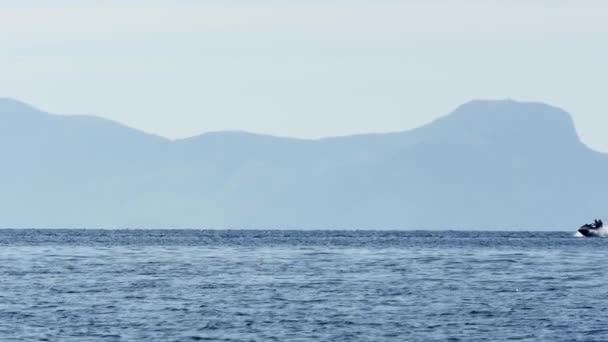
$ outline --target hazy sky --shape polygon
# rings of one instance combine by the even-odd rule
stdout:
[[[571,111],[584,142],[608,153],[608,1],[524,0],[400,0],[320,0],[112,1],[56,1],[0,0],[0,97],[14,97],[51,112],[100,115],[167,137],[184,137],[208,131],[235,129],[287,136],[314,137],[376,131],[395,131],[414,127],[452,111],[459,104],[475,98],[507,98],[547,102]]]

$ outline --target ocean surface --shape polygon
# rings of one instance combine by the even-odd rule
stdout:
[[[0,230],[0,341],[412,341],[608,341],[608,258],[608,239],[575,238],[571,232],[538,233],[520,232],[496,232],[292,231],[113,230]]]

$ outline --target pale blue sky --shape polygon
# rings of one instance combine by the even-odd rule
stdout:
[[[583,141],[596,149],[608,152],[608,61],[608,1],[525,0],[471,0],[449,1],[332,0],[284,1],[261,0],[185,1],[0,1],[0,97],[14,97],[51,112],[98,115],[171,138],[184,137],[208,131],[235,129],[286,136],[313,137],[408,129],[433,120],[469,100],[479,98],[508,98],[548,102],[572,113]]]

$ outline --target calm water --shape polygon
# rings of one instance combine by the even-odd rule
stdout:
[[[608,239],[575,238],[570,233],[406,232],[198,231],[0,230],[0,341],[433,341],[541,340],[554,341],[608,341],[608,277],[607,273]]]

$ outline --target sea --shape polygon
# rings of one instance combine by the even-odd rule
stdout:
[[[608,341],[608,239],[575,237],[572,232],[351,231],[200,230],[35,230],[0,229],[0,341],[413,341]]]

